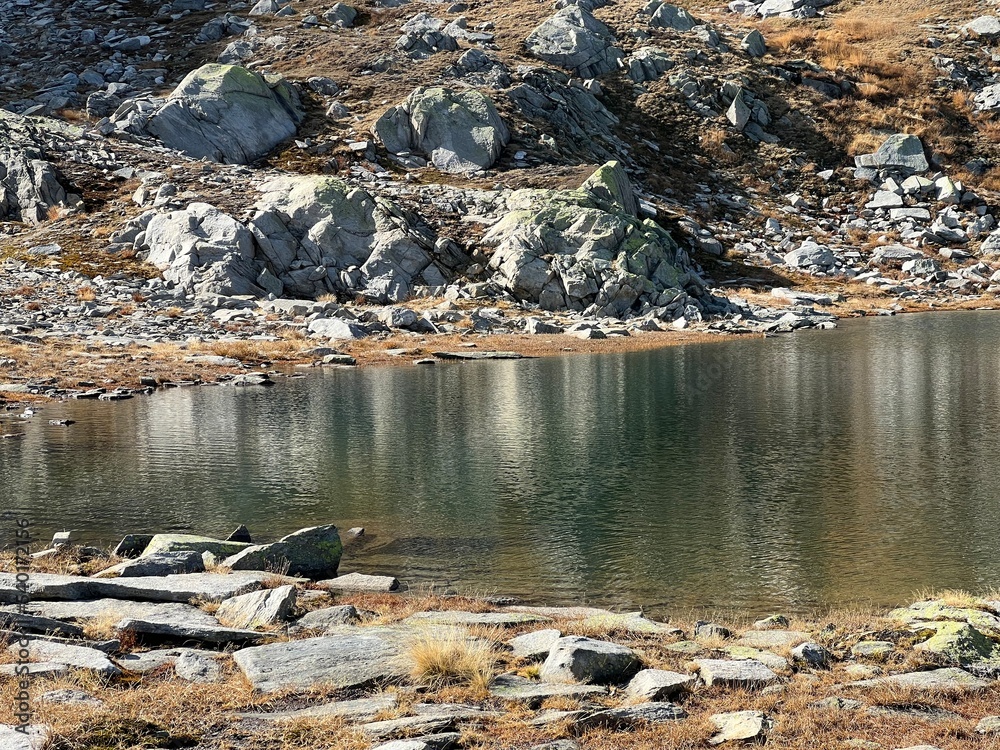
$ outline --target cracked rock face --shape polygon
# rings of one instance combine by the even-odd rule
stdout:
[[[479,91],[458,92],[445,87],[417,88],[404,103],[389,110],[379,119],[374,128],[375,134],[390,152],[397,154],[415,151],[426,155],[437,169],[450,173],[460,173],[491,168],[510,139],[510,134],[491,100]]]
[[[45,219],[49,208],[67,205],[67,193],[60,181],[54,167],[32,150],[10,145],[0,146],[0,219],[22,221],[31,224],[37,224]]]
[[[526,45],[528,52],[535,57],[549,63],[561,66],[584,78],[594,78],[615,70],[623,56],[622,50],[614,46],[615,40],[610,29],[586,10],[575,4],[560,10],[537,27],[527,38]]]
[[[265,78],[256,73],[235,65],[207,64],[193,71],[181,82],[163,105],[150,116],[146,129],[168,146],[196,158],[206,158],[219,162],[241,164],[249,163],[266,154],[282,141],[294,135],[303,117],[297,95],[292,87],[281,78]]]

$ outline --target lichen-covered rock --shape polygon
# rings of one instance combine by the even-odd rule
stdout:
[[[681,31],[688,31],[701,24],[684,9],[669,3],[665,3],[660,0],[652,0],[643,8],[642,13],[650,17],[649,26],[656,28],[666,28]]]
[[[452,243],[440,242],[418,218],[387,199],[379,198],[334,178],[314,176],[288,176],[264,183],[257,213],[249,223],[265,265],[282,283],[288,295],[310,299],[329,292],[362,293],[373,302],[401,302],[411,294],[413,286],[452,275],[453,269],[467,259]]]
[[[442,171],[456,173],[487,169],[496,162],[510,138],[510,134],[491,100],[480,91],[457,91],[441,87],[421,88],[412,92],[405,102],[387,111],[376,123],[373,131],[389,152],[397,154],[415,151],[426,155],[436,168]]]
[[[146,129],[166,145],[196,158],[206,158],[220,162],[242,164],[249,163],[268,153],[280,142],[294,135],[303,115],[296,91],[281,77],[265,77],[239,66],[211,63],[190,72],[168,98],[150,117]]]
[[[225,557],[236,553],[248,547],[246,543],[230,542],[203,536],[184,534],[156,534],[152,539],[143,552],[139,559],[147,559],[165,553],[171,553],[189,551],[200,553],[210,552],[217,557]]]
[[[984,609],[970,606],[963,607],[950,605],[940,600],[926,600],[911,604],[909,607],[895,609],[889,612],[887,616],[912,626],[928,623],[941,622],[963,622],[975,627],[978,631],[991,638],[1000,639],[1000,616]]]
[[[286,536],[275,543],[251,546],[225,560],[224,565],[233,570],[268,570],[317,579],[336,576],[343,548],[337,528],[332,525],[324,525],[300,530]]]
[[[951,665],[965,665],[988,662],[996,662],[1000,667],[1000,648],[975,628],[965,622],[943,622],[935,624],[936,633],[927,640],[914,646],[915,650],[930,654],[934,654]]]
[[[857,167],[875,169],[894,169],[912,172],[925,172],[929,167],[919,136],[907,134],[895,134],[888,137],[875,153],[857,156],[855,160]]]
[[[611,31],[605,24],[593,17],[592,13],[577,5],[568,5],[544,21],[530,33],[526,41],[527,50],[532,55],[546,62],[564,67],[585,78],[597,77],[617,69],[624,53],[614,45],[615,41]]]
[[[137,243],[144,258],[163,272],[164,279],[196,294],[244,295],[265,296],[265,291],[254,282],[264,268],[255,259],[255,249],[252,235],[245,225],[211,205],[203,203],[192,203],[186,209],[153,215],[149,220],[141,241]]]
[[[624,175],[616,165],[606,165],[587,187],[576,190],[517,190],[506,196],[507,213],[485,236],[482,243],[496,248],[489,265],[494,281],[520,300],[536,303],[548,310],[572,309],[603,317],[624,317],[634,309],[668,304],[687,289],[696,296],[702,292],[701,280],[691,270],[687,256],[664,229],[651,220],[640,220],[624,207],[633,200]]]

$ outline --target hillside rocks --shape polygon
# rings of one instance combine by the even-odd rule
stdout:
[[[923,144],[917,136],[912,135],[896,134],[886,139],[876,152],[856,157],[856,165],[860,168],[879,170],[893,169],[910,173],[916,173],[925,172],[929,167],[924,151]]]
[[[590,12],[578,5],[568,5],[538,26],[527,38],[525,44],[528,52],[536,58],[568,69],[577,75],[587,78],[598,77],[616,69],[624,53],[614,45],[615,41],[611,31],[605,24],[594,18]]]
[[[400,156],[415,151],[426,156],[435,167],[446,172],[458,173],[491,168],[510,139],[510,134],[490,99],[478,91],[457,91],[440,87],[416,89],[404,103],[387,111],[374,126],[373,131],[388,151]]]
[[[49,209],[69,206],[67,192],[52,164],[44,160],[38,152],[30,148],[25,149],[10,143],[0,145],[0,220],[22,221],[31,224],[37,224],[46,219]]]
[[[149,117],[146,129],[166,145],[194,157],[235,164],[247,164],[266,154],[279,143],[294,134],[303,117],[295,90],[281,78],[266,79],[259,74],[234,65],[208,64],[191,72],[178,86],[163,105]]]
[[[571,309],[602,317],[621,317],[638,306],[667,308],[680,299],[704,294],[698,277],[690,271],[686,254],[678,247],[668,233],[652,221],[639,219],[628,212],[624,203],[605,197],[614,193],[631,196],[630,188],[622,189],[628,182],[613,164],[601,169],[597,179],[605,185],[599,189],[584,187],[576,191],[518,190],[506,197],[507,213],[484,237],[482,243],[495,248],[488,267],[496,272],[496,280],[517,299],[537,303],[545,310]]]

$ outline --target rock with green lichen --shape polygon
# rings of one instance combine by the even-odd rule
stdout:
[[[244,543],[230,542],[208,537],[188,534],[157,534],[146,547],[140,559],[163,553],[171,553],[187,551],[202,553],[209,552],[217,557],[224,557],[236,554],[250,545]]]
[[[614,162],[604,165],[577,190],[522,189],[505,196],[507,212],[483,239],[484,244],[495,248],[489,267],[496,282],[521,301],[536,303],[546,310],[570,309],[602,317],[623,317],[632,312],[675,303],[684,293],[698,297],[704,290],[685,252],[678,247],[668,232],[650,219],[641,220],[633,214],[634,196],[623,170]]]
[[[995,661],[1000,667],[1000,647],[972,626],[963,622],[943,622],[934,624],[936,631],[935,635],[914,647],[917,650],[938,656],[949,664],[964,665]]]
[[[342,552],[342,545],[337,528],[332,524],[299,530],[271,544],[253,545],[226,559],[222,565],[233,570],[267,570],[315,579],[336,577]]]
[[[975,601],[970,602],[970,606],[956,606],[947,604],[941,600],[927,600],[912,604],[908,607],[895,609],[889,612],[887,616],[911,626],[941,621],[964,622],[975,627],[978,631],[991,638],[1000,638],[1000,616],[976,605]]]
[[[274,76],[266,77],[237,65],[206,64],[189,73],[157,111],[150,116],[146,129],[168,146],[196,158],[206,158],[218,162],[244,164],[254,161],[269,152],[282,141],[294,135],[304,116],[296,91],[282,78]]]

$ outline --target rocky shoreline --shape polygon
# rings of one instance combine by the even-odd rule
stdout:
[[[810,619],[746,614],[728,621],[655,621],[638,612],[616,612],[588,607],[529,607],[499,596],[487,599],[409,591],[392,576],[342,571],[361,528],[341,534],[331,525],[301,530],[274,542],[257,544],[243,526],[226,540],[188,535],[129,535],[111,552],[80,545],[64,532],[44,551],[3,558],[0,576],[0,689],[0,739],[7,750],[104,746],[110,738],[135,746],[199,748],[263,747],[416,750],[455,748],[541,749],[687,747],[755,742],[786,748],[994,748],[1000,740],[1000,598],[949,592],[889,611],[827,612]]]

